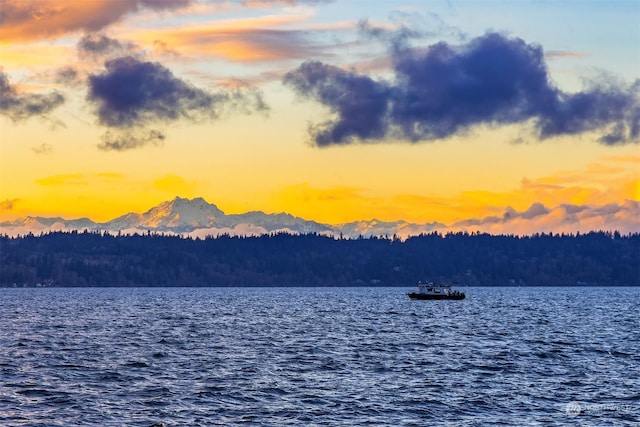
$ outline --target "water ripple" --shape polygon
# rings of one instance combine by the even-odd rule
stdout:
[[[399,288],[318,288],[148,289],[3,289],[0,295],[0,426],[153,426],[262,425],[266,426],[435,425],[637,425],[640,421],[640,353],[639,288],[468,288],[465,301],[410,301]]]

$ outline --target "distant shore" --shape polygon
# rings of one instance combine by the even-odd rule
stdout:
[[[0,235],[0,286],[44,288],[55,287],[372,287],[382,286],[410,287],[420,280],[457,284],[461,286],[640,286],[640,233],[623,236],[617,233],[596,232],[579,235],[500,236],[460,233],[444,235],[433,233],[407,239],[381,238],[343,239],[315,234],[297,235],[283,233],[252,237],[223,236],[201,240],[159,235],[114,236],[100,233],[75,233],[55,232],[40,236],[10,237]]]

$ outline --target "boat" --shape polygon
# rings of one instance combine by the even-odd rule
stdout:
[[[421,281],[417,283],[418,290],[414,292],[406,293],[413,300],[461,300],[465,299],[465,293],[457,291],[451,289],[451,285],[438,285],[431,282],[422,283]]]

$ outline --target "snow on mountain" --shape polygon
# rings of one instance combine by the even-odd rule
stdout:
[[[49,231],[101,231],[120,232],[126,234],[142,234],[148,231],[155,231],[201,238],[223,234],[252,236],[277,232],[297,233],[301,234],[314,233],[350,237],[355,238],[359,236],[397,236],[402,238],[431,231],[443,225],[438,223],[418,225],[403,221],[391,222],[384,222],[376,220],[362,221],[333,226],[303,219],[287,213],[269,214],[259,211],[227,215],[216,206],[201,198],[189,199],[178,197],[172,200],[164,202],[142,213],[129,213],[104,223],[96,223],[86,218],[71,220],[60,218],[28,217],[9,222],[0,223],[0,233],[12,235],[38,234]]]
[[[104,223],[97,223],[87,218],[68,220],[58,217],[26,217],[0,223],[0,234],[12,236],[32,234],[36,235],[52,231],[104,231],[127,234],[142,234],[152,231],[200,238],[224,234],[244,236],[252,236],[270,233],[285,232],[295,234],[315,233],[353,238],[375,236],[397,237],[401,239],[435,231],[442,232],[488,232],[494,234],[531,234],[535,232],[561,232],[565,233],[586,232],[593,230],[616,230],[622,233],[637,232],[640,228],[640,202],[628,200],[621,204],[612,203],[602,206],[564,205],[548,208],[540,204],[534,204],[527,210],[520,212],[508,207],[502,216],[461,220],[449,226],[436,222],[421,224],[415,224],[404,221],[386,222],[374,219],[347,223],[334,226],[305,220],[286,213],[270,214],[259,211],[228,215],[202,198],[188,199],[177,197],[141,213],[130,213]]]
[[[334,231],[333,227],[312,221],[308,221],[298,217],[285,213],[273,214],[269,214],[259,211],[253,211],[243,214],[235,214],[226,216],[230,224],[245,224],[263,228],[268,232],[288,230],[295,233],[310,233],[314,232],[321,233],[330,232]]]
[[[36,235],[44,232],[55,231],[85,231],[95,231],[100,229],[100,225],[87,218],[83,218],[70,220],[66,220],[60,217],[37,217],[27,216],[29,217],[19,218],[13,221],[7,221],[0,223],[0,234],[7,234],[12,236],[33,234]]]
[[[225,217],[224,213],[214,205],[207,202],[202,198],[188,199],[177,197],[174,199],[160,204],[141,214],[131,213],[124,215],[106,223],[107,228],[111,230],[120,230],[128,228],[138,228],[156,230],[190,231],[197,228],[210,228],[220,219]]]

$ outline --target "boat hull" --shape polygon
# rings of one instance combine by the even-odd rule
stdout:
[[[406,294],[413,300],[461,300],[465,299],[465,293],[460,293],[455,295],[437,294],[428,294],[413,292]]]

